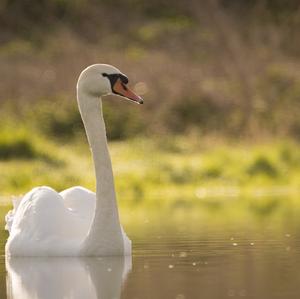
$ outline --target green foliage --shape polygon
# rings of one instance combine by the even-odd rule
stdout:
[[[213,166],[211,167],[210,167],[204,170],[202,173],[203,178],[216,178],[221,177],[222,171],[223,170],[219,167],[217,166]]]
[[[192,28],[194,24],[191,18],[181,15],[179,16],[161,18],[154,21],[150,22],[143,26],[137,28],[136,37],[139,42],[144,45],[148,46],[155,45],[160,42],[164,41],[166,36],[174,36],[178,37],[178,35],[183,35],[189,31]]]
[[[277,170],[270,160],[269,159],[263,156],[258,156],[249,167],[246,172],[252,176],[254,176],[260,174],[264,174],[271,177],[275,177],[277,174]]]
[[[5,121],[0,122],[0,161],[6,162],[7,161],[21,160],[28,161],[29,164],[35,161],[43,161],[56,167],[64,163],[53,154],[51,146],[49,147],[45,140],[39,136],[38,132],[31,127],[27,127],[23,124],[16,125],[16,122],[12,123]]]
[[[224,108],[217,103],[213,101],[213,99],[208,96],[200,95],[199,98],[188,98],[182,99],[176,103],[171,107],[170,111],[166,120],[172,131],[182,132],[192,126],[196,126],[199,128],[203,128],[204,130],[211,131],[218,129],[222,129],[223,123],[219,120],[224,119]]]
[[[29,141],[25,139],[21,138],[22,139],[10,141],[8,140],[0,140],[0,159],[5,160],[16,158],[20,158],[31,159],[35,158],[37,155],[37,153],[35,149]]]
[[[110,145],[118,195],[130,205],[138,205],[145,201],[149,201],[154,205],[159,204],[158,199],[163,197],[167,200],[193,200],[206,198],[233,197],[243,194],[247,195],[255,193],[274,192],[279,188],[279,192],[299,192],[298,185],[300,174],[300,158],[299,145],[289,141],[259,145],[234,145],[223,143],[213,143],[194,137],[180,137],[155,140],[143,138],[130,139],[126,141],[111,142]],[[26,135],[32,149],[29,153],[20,151],[17,156],[12,146],[8,152],[0,161],[2,172],[0,187],[4,194],[13,194],[25,191],[37,185],[50,185],[59,190],[66,188],[72,185],[82,185],[93,189],[95,180],[88,147],[83,136],[74,137],[62,146],[60,140],[43,137],[31,129],[32,136]],[[10,144],[16,144],[21,138],[11,134]],[[31,161],[24,160],[24,155],[28,160],[28,154]]]
[[[130,76],[130,84],[144,86],[145,104],[138,112],[134,108],[109,102],[104,105],[108,134],[111,139],[118,140],[150,132],[156,134],[167,131],[171,133],[184,133],[194,130],[201,134],[219,134],[227,137],[238,136],[286,136],[300,140],[299,102],[300,90],[298,66],[300,43],[297,35],[299,26],[298,5],[297,0],[281,1],[250,1],[190,1],[188,6],[184,2],[128,0],[107,1],[65,0],[53,0],[45,1],[28,0],[24,1],[2,1],[0,8],[1,32],[0,61],[2,74],[0,102],[15,102],[19,114],[26,102],[38,103],[39,109],[35,107],[36,125],[43,134],[69,141],[82,131],[82,125],[74,100],[74,93],[76,78],[82,69],[90,63],[104,62],[116,65]],[[48,103],[41,104],[43,98],[47,98]]]
[[[298,35],[299,22],[298,1],[254,1],[250,3],[234,1],[191,1],[188,6],[184,2],[128,0],[107,1],[63,0],[39,1],[28,0],[24,1],[4,1],[0,6],[1,44],[0,48],[1,82],[0,164],[1,168],[0,189],[7,194],[26,191],[37,184],[49,184],[59,190],[78,183],[93,188],[94,181],[88,148],[82,141],[84,131],[73,92],[78,74],[86,65],[97,62],[106,62],[116,65],[130,77],[131,88],[141,86],[146,101],[143,107],[109,99],[103,103],[107,132],[112,148],[118,193],[129,205],[139,205],[145,202],[156,208],[161,206],[160,198],[167,198],[176,211],[179,206],[189,208],[189,201],[196,201],[217,210],[221,203],[212,201],[204,202],[207,197],[232,197],[262,190],[267,193],[280,185],[292,192],[299,186],[300,95],[298,63],[300,45]],[[227,137],[241,140],[245,135],[257,140],[286,136],[287,140],[262,144],[239,145],[223,142],[202,142],[202,135]],[[267,206],[252,208],[264,211],[273,210]],[[177,137],[178,132],[186,137]],[[161,136],[153,141],[153,136]]]
[[[34,127],[41,134],[50,138],[58,139],[62,142],[67,143],[84,134],[84,128],[80,114],[77,105],[76,101],[69,101],[63,98],[56,98],[58,99],[47,100],[27,108],[22,117],[22,121]],[[137,136],[145,131],[144,124],[142,121],[141,117],[132,107],[124,106],[120,108],[116,103],[111,103],[106,100],[103,106],[103,110],[107,131],[107,135],[110,140],[122,140],[126,138]]]
[[[136,136],[144,132],[145,128],[144,129],[145,124],[142,120],[140,115],[134,110],[130,107],[126,106],[120,107],[114,103],[110,104],[106,102],[103,106],[103,111],[106,125],[107,135],[109,139],[114,140],[122,140],[127,138]]]
[[[83,126],[80,114],[77,107],[76,102],[70,103],[64,99],[58,97],[58,99],[41,103],[30,108],[30,109],[26,115],[27,120],[31,121],[36,128],[44,135],[47,135],[52,138],[56,138],[63,139],[67,142],[74,138],[78,134],[83,132]]]
[[[39,158],[40,154],[36,148],[34,142],[26,131],[22,130],[16,131],[10,130],[7,128],[3,127],[0,136],[0,160],[23,159],[34,159]]]

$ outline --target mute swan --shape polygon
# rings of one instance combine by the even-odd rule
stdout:
[[[120,224],[116,199],[111,162],[107,144],[105,125],[102,113],[102,107],[101,96],[112,94],[117,94],[142,105],[143,100],[127,87],[128,78],[115,67],[104,64],[96,64],[88,67],[80,74],[77,84],[77,102],[93,157],[96,179],[96,194],[82,187],[74,187],[59,193],[49,187],[36,187],[14,204],[14,209],[6,215],[6,228],[10,234],[5,247],[6,254],[12,256],[98,256],[131,255],[131,242],[126,235]]]

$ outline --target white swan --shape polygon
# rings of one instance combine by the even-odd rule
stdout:
[[[74,187],[59,193],[48,187],[36,187],[28,193],[18,202],[14,204],[14,210],[9,212],[6,217],[6,228],[10,233],[5,249],[7,255],[16,256],[96,256],[131,255],[131,242],[124,232],[120,224],[115,192],[111,161],[107,145],[105,126],[102,113],[101,95],[117,94],[140,104],[144,101],[127,87],[128,78],[115,67],[104,64],[96,64],[88,67],[80,74],[77,85],[77,101],[93,157],[96,177],[96,194],[82,187]]]

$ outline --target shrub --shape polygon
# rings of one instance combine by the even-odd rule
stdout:
[[[37,157],[38,153],[35,148],[33,144],[28,140],[22,136],[15,139],[0,138],[0,159],[3,160],[7,160],[16,158],[23,159],[32,159]]]
[[[73,103],[69,102],[64,99],[58,99],[60,98],[49,101],[46,101],[38,104],[34,107],[30,113],[29,117],[35,124],[38,130],[44,135],[51,136],[56,138],[69,140],[75,137],[78,133],[83,132],[83,126],[79,112],[75,102]]]
[[[263,174],[269,176],[269,177],[273,177],[277,176],[278,172],[276,168],[268,158],[263,156],[258,156],[253,163],[248,167],[247,172],[249,175],[254,176],[259,174]]]

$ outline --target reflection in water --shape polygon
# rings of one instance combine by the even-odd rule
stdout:
[[[131,268],[131,257],[112,257],[90,258],[31,258],[11,257],[6,259],[6,266],[8,274],[7,279],[7,298],[12,299],[62,299],[71,298],[77,299],[81,298],[98,299],[116,299],[120,298],[122,284]]]
[[[212,209],[211,219],[202,214],[202,205],[193,212],[199,213],[199,219],[190,216],[191,209],[182,210],[178,221],[173,224],[170,217],[165,224],[163,216],[161,222],[149,216],[143,225],[133,227],[136,231],[129,229],[131,238],[134,242],[133,269],[123,285],[126,274],[131,268],[131,258],[127,260],[112,258],[92,259],[52,258],[45,259],[37,258],[19,258],[7,259],[5,272],[4,247],[7,236],[3,231],[4,223],[0,232],[0,285],[0,298],[16,299],[95,299],[119,298],[126,299],[140,298],[171,299],[225,299],[234,298],[257,299],[263,298],[290,299],[300,299],[300,209],[294,207],[277,210],[275,214],[268,215],[264,212],[254,213],[251,204],[250,214],[232,205],[232,212]],[[254,199],[253,204],[262,204],[263,202]],[[240,212],[240,219],[234,220]],[[240,200],[235,203],[240,206]],[[4,286],[7,279],[7,288]]]

